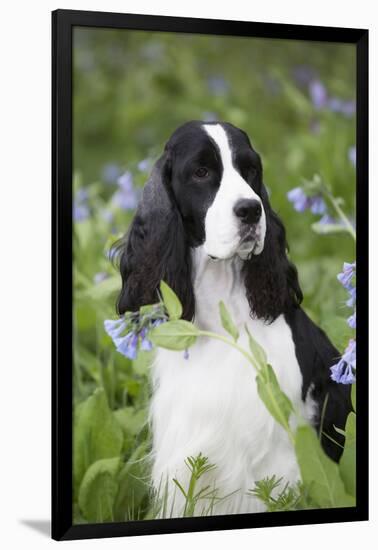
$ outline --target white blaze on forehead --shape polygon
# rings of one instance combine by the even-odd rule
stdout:
[[[219,149],[224,170],[234,169],[232,162],[232,151],[228,139],[227,135],[223,127],[219,124],[214,124],[210,125],[204,125],[204,128],[207,133],[217,145]]]
[[[218,147],[223,167],[223,171],[219,189],[213,202],[207,212],[205,220],[205,230],[206,236],[204,246],[206,253],[217,258],[225,258],[232,257],[238,250],[240,242],[240,221],[236,216],[233,209],[238,199],[253,199],[261,202],[260,198],[246,182],[235,168],[232,161],[232,148],[225,129],[219,124],[204,124],[203,128]],[[257,230],[258,239],[253,254],[259,254],[263,248],[265,233],[265,214],[263,208],[262,215]]]

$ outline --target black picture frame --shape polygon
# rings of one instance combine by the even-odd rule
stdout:
[[[52,273],[52,538],[62,540],[228,529],[355,521],[368,520],[368,249],[368,31],[363,29],[340,28],[171,17],[160,16],[64,10],[52,12]],[[172,519],[165,519],[79,525],[73,525],[72,512],[72,281],[72,42],[72,31],[75,26],[131,29],[172,32],[209,34],[350,43],[356,45],[357,61],[357,226],[357,260],[359,268],[357,312],[359,320],[357,329],[358,351],[357,361],[363,366],[357,388],[358,412],[357,421],[357,495],[355,508],[314,509],[277,514],[267,513]]]

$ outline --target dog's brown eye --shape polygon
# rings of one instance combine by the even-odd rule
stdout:
[[[209,174],[209,173],[206,167],[198,167],[194,173],[195,177],[202,179],[202,178],[206,178]]]

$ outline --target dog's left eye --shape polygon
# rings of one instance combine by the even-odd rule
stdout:
[[[209,172],[207,168],[205,167],[200,167],[196,169],[194,173],[194,176],[199,179],[203,179],[209,176]]]

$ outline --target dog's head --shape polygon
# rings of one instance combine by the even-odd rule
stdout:
[[[118,303],[118,311],[135,310],[142,305],[156,301],[159,282],[162,278],[175,290],[183,304],[184,318],[193,319],[195,305],[191,277],[191,248],[203,245],[205,253],[214,260],[228,260],[236,255],[242,259],[246,293],[254,316],[272,320],[294,303],[301,301],[301,295],[294,266],[288,262],[286,255],[286,243],[284,227],[270,206],[268,196],[263,183],[261,160],[244,132],[228,123],[206,123],[194,121],[185,124],[176,130],[167,143],[163,154],[154,166],[151,176],[144,189],[142,199],[128,234],[121,248],[120,266],[123,284]]]
[[[206,253],[214,259],[228,259],[237,254],[244,259],[253,254],[258,254],[263,250],[266,225],[264,208],[261,197],[262,184],[261,163],[259,156],[252,148],[248,138],[245,133],[229,124],[203,124],[199,122],[190,122],[181,127],[173,134],[166,147],[166,164],[170,173],[170,188],[182,218],[187,236],[193,246],[203,244]]]

